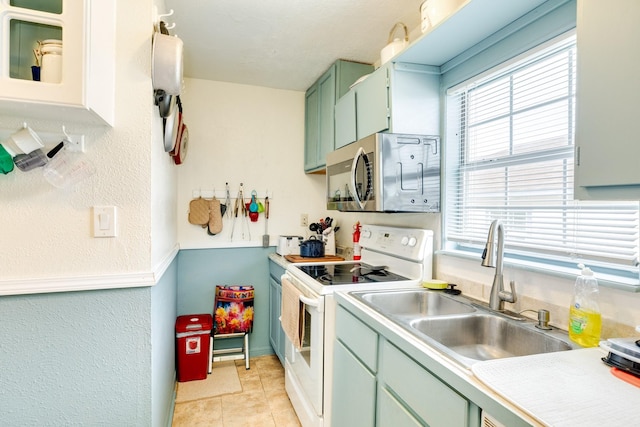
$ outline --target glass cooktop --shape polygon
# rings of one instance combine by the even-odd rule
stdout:
[[[352,264],[318,264],[312,265],[296,266],[301,270],[313,278],[322,285],[335,285],[359,283],[368,283],[391,282],[410,280],[410,279],[388,271],[386,267],[374,266],[362,263],[354,263]]]

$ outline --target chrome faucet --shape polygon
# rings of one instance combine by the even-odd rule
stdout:
[[[503,274],[504,231],[502,223],[498,220],[494,220],[491,224],[489,230],[486,245],[482,255],[482,266],[495,268],[496,270],[490,294],[489,307],[493,310],[500,311],[504,311],[504,302],[515,303],[517,298],[515,290],[514,281],[510,281],[510,292],[504,291]],[[497,249],[494,251],[495,239],[496,230],[497,232]]]

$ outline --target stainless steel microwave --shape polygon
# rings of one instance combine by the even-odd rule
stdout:
[[[440,212],[440,140],[438,136],[381,133],[377,133],[331,152],[327,156],[326,186],[327,190],[327,209],[345,211],[393,212]]]

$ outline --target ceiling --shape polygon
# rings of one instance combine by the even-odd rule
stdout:
[[[381,49],[387,44],[390,30],[398,22],[403,22],[409,29],[411,42],[416,31],[420,33],[420,5],[424,0],[165,0],[167,10],[173,9],[173,15],[162,18],[168,25],[176,24],[170,31],[184,41],[184,77],[229,82],[290,90],[305,91],[337,58],[373,64],[379,61]],[[396,35],[403,36],[399,30]]]

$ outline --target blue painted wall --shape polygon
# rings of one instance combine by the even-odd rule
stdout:
[[[151,396],[152,410],[152,426],[171,426],[175,395],[175,319],[177,315],[177,293],[176,289],[178,265],[178,258],[176,257],[162,277],[155,286],[151,288],[151,350],[152,384]]]
[[[0,425],[12,426],[75,425],[170,426],[175,384],[175,363],[174,359],[177,257],[154,287],[11,296],[0,297]]]
[[[270,253],[274,252],[274,248],[250,247],[252,248],[231,248],[180,250],[178,257],[178,284],[177,293],[178,315],[206,313],[213,313],[216,285],[253,285],[255,289],[254,308],[254,327],[249,339],[251,356],[273,354],[268,335],[269,331],[269,280],[268,257]],[[221,348],[232,346],[236,347],[242,343],[226,340],[216,343]]]
[[[149,425],[151,417],[151,395],[150,288],[123,289],[0,297],[0,370],[0,424],[10,426],[37,425]]]
[[[178,315],[213,311],[215,284],[251,284],[256,289],[254,329],[250,337],[251,356],[273,353],[268,340],[268,256],[274,248],[181,250],[155,287],[11,296],[0,297],[0,425],[80,425],[170,426],[174,402],[175,378],[175,319]]]

